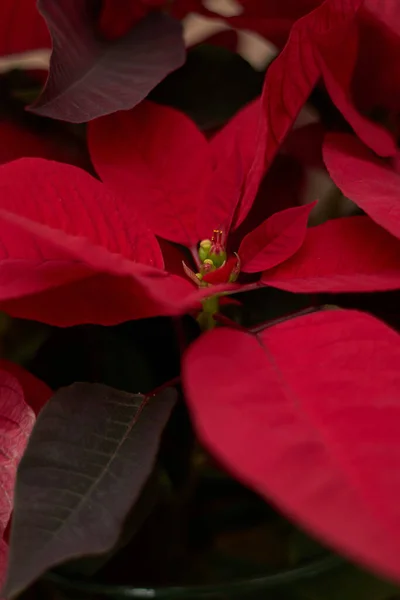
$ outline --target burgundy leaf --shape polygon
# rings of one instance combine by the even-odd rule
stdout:
[[[287,321],[253,336],[243,332],[221,328],[205,334],[191,346],[184,359],[183,376],[187,399],[198,435],[214,456],[235,476],[278,507],[303,527],[340,552],[374,570],[400,581],[400,541],[395,533],[400,527],[399,493],[400,379],[400,339],[397,333],[371,316],[354,311],[335,310],[316,313]]]
[[[124,37],[114,42],[101,40],[95,30],[93,4],[90,0],[38,0],[38,6],[48,25],[53,41],[53,50],[48,81],[42,95],[30,109],[37,114],[76,123],[86,122],[96,117],[135,106],[169,73],[183,64],[185,56],[180,23],[162,13],[152,13],[142,20]]]
[[[197,218],[207,200],[206,195],[212,172],[208,142],[190,119],[177,110],[145,101],[129,112],[122,112],[104,117],[91,123],[89,127],[89,144],[91,156],[96,169],[105,184],[120,197],[124,198],[127,205],[135,208],[143,217],[152,231],[165,239],[191,247],[212,233]]]
[[[328,134],[323,145],[323,157],[330,175],[343,194],[365,211],[375,221],[394,235],[400,238],[400,175],[383,162],[375,157],[357,138],[348,134]]]
[[[271,270],[263,273],[261,281],[265,284],[289,291],[307,293],[330,292],[382,291],[400,288],[400,242],[364,215],[333,220],[307,230],[307,234],[303,245],[297,253],[287,261]]]
[[[115,545],[128,512],[136,501],[154,466],[161,435],[176,399],[176,391],[170,388],[155,396],[126,393],[103,385],[82,383],[73,385],[57,392],[42,411],[19,468],[16,489],[16,503],[12,526],[8,575],[3,594],[8,597],[16,595],[49,568],[75,556],[105,553]]]
[[[241,270],[248,273],[260,272],[272,268],[288,259],[299,250],[305,238],[309,214],[316,202],[305,206],[291,208],[274,214],[265,221],[243,239],[238,251],[241,262]]]

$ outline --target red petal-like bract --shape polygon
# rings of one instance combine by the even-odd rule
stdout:
[[[245,191],[237,215],[239,222],[243,220],[241,213],[247,214],[253,201],[262,177],[269,166],[321,75],[326,79],[328,89],[344,115],[357,130],[358,134],[377,151],[390,156],[395,152],[395,145],[389,133],[363,118],[354,110],[347,96],[347,89],[342,89],[349,84],[349,68],[346,55],[347,49],[355,61],[354,46],[354,22],[363,0],[326,0],[320,6],[294,24],[287,44],[268,69],[262,96],[264,116],[259,121],[255,153],[245,186]],[[338,54],[345,59],[339,61]]]
[[[208,142],[190,119],[175,109],[148,102],[144,102],[128,112],[119,112],[94,121],[89,126],[89,147],[94,166],[107,187],[121,197],[141,215],[154,233],[168,240],[190,247],[198,243],[202,238],[209,237],[213,232],[199,226],[197,215],[206,205],[206,194],[212,174],[211,160]]]
[[[400,528],[399,481],[400,457],[398,440],[400,435],[400,339],[397,333],[371,316],[354,311],[335,310],[320,312],[287,321],[253,336],[243,332],[222,328],[206,333],[190,348],[184,360],[183,373],[184,388],[198,435],[212,453],[232,474],[276,505],[305,528],[339,551],[381,573],[400,580],[400,542],[397,533]]]
[[[209,143],[191,120],[182,113],[174,109],[145,101],[129,112],[113,114],[94,121],[89,126],[89,144],[91,156],[97,171],[106,185],[136,207],[146,220],[151,230],[168,240],[192,247],[202,239],[210,237],[214,228],[220,228],[228,232],[245,183],[247,174],[252,168],[258,123],[261,116],[260,101],[256,100],[240,111]],[[241,211],[239,222],[246,216],[247,212]]]
[[[119,253],[129,259],[157,267],[162,267],[161,253],[155,237],[143,227],[134,208],[122,202],[105,188],[103,184],[81,169],[73,166],[37,158],[28,158],[12,162],[0,167],[0,208],[41,223],[74,236],[80,236],[115,253]],[[11,237],[1,230],[1,238],[3,242]],[[14,240],[14,247],[18,249],[19,241]],[[14,252],[10,252],[11,258],[17,258]]]
[[[50,36],[43,18],[38,11],[36,5],[36,0],[1,0],[0,5],[0,56],[15,54],[40,48],[51,48]]]
[[[304,206],[291,208],[275,213],[254,230],[245,236],[240,245],[238,252],[241,262],[241,270],[248,273],[260,272],[272,268],[288,259],[299,250],[305,238],[309,214],[315,203]]]
[[[303,246],[292,258],[271,270],[264,272],[261,279],[264,284],[293,292],[306,293],[329,292],[368,292],[400,289],[400,242],[366,216],[355,216],[332,220],[316,227],[308,229]]]
[[[111,252],[103,247],[94,245],[84,238],[69,235],[58,229],[54,229],[11,212],[0,209],[0,219],[16,227],[21,232],[28,233],[48,251],[54,253],[54,249],[65,254],[70,259],[74,256],[78,275],[67,284],[49,287],[45,292],[29,296],[22,293],[1,303],[4,311],[15,316],[44,321],[54,325],[68,326],[80,323],[94,323],[109,325],[123,322],[129,320],[162,315],[172,315],[184,313],[204,296],[211,295],[207,289],[194,291],[193,287],[187,280],[127,259],[123,255]],[[22,290],[26,281],[18,282]]]
[[[50,397],[51,391],[45,384],[20,367],[4,361],[0,361],[0,432],[1,444],[0,467],[0,486],[1,490],[0,501],[0,586],[3,582],[5,574],[8,548],[3,538],[13,507],[13,496],[16,471],[35,421],[35,413]]]
[[[2,242],[0,261],[0,299],[2,309],[15,316],[34,319],[64,326],[86,322],[109,324],[147,316],[178,313],[185,297],[194,290],[190,282],[150,266],[160,260],[159,248],[153,236],[141,227],[136,215],[130,208],[114,198],[102,184],[78,168],[40,159],[22,159],[0,167],[0,235]]]
[[[375,221],[395,236],[400,238],[400,175],[382,161],[378,159],[355,137],[348,134],[328,134],[325,139],[323,147],[323,153],[324,161],[331,177],[342,193],[366,212]]]

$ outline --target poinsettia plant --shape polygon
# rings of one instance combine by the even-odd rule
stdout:
[[[386,0],[245,0],[223,3],[194,0],[3,0],[0,7],[0,162],[0,565],[1,597],[74,598],[78,597],[263,598],[270,592],[289,599],[395,599],[400,585],[398,483],[400,460],[400,323],[398,306],[400,283],[400,4]]]

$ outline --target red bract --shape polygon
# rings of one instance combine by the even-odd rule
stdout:
[[[212,237],[212,231],[217,231],[228,257],[237,249],[242,271],[252,273],[264,271],[261,282],[293,291],[342,291],[395,289],[400,285],[400,264],[397,258],[400,245],[367,219],[343,219],[305,232],[311,205],[291,208],[272,215],[250,232],[243,227],[238,230],[244,238],[234,234],[236,247],[232,247],[229,236],[244,220],[250,208],[253,197],[255,179],[260,180],[264,172],[263,165],[257,162],[256,131],[262,117],[258,100],[245,107],[210,143],[187,117],[173,109],[146,102],[129,112],[115,114],[93,122],[89,125],[89,144],[92,158],[96,168],[106,185],[142,216],[155,234],[188,247],[197,259],[197,244]],[[238,266],[234,258],[220,269],[222,262],[204,265],[203,260],[213,258],[202,249],[199,272],[202,283],[215,284],[235,280],[234,269]],[[307,243],[302,251],[298,252],[306,236]],[[195,274],[186,270],[187,274],[196,282]],[[381,243],[386,250],[376,252]]]
[[[394,155],[395,151],[395,144],[389,133],[362,116],[353,105],[350,95],[349,86],[357,58],[357,18],[363,0],[326,0],[320,6],[294,23],[285,47],[268,69],[263,96],[266,121],[261,122],[261,134],[259,138],[258,153],[260,161],[265,160],[269,162],[309,95],[321,76],[334,103],[362,140],[376,152],[384,156]]]
[[[51,48],[50,36],[45,23],[36,6],[36,0],[2,0],[0,4],[0,56],[19,53],[40,48]]]
[[[163,265],[160,249],[154,236],[141,225],[137,213],[105,190],[102,184],[78,168],[40,159],[21,159],[0,167],[0,235],[2,242],[0,261],[1,294],[0,299],[2,309],[14,315],[64,325],[86,322],[109,324],[135,318],[180,312],[185,297],[193,291],[191,285],[183,279],[169,275],[160,269]]]
[[[342,193],[353,201],[368,214],[375,221],[395,236],[400,239],[400,175],[387,164],[377,158],[354,136],[343,134],[331,134],[326,137],[323,147],[324,160],[331,177]]]
[[[318,226],[308,229],[303,246],[291,259],[262,275],[261,281],[265,284],[289,291],[303,293],[334,292],[381,291],[400,288],[400,242],[364,215],[332,220]]]
[[[400,468],[398,446],[400,432],[399,365],[400,355],[400,338],[394,331],[372,317],[358,312],[337,310],[317,313],[291,320],[266,330],[256,336],[223,328],[205,334],[190,348],[184,360],[183,377],[187,398],[198,434],[215,457],[235,476],[272,502],[307,529],[341,552],[390,577],[400,579],[398,530],[400,526],[399,496],[399,479],[393,475]]]
[[[241,198],[248,196],[247,177],[253,168],[255,132],[260,118],[260,104],[256,101],[244,109],[209,143],[191,121],[176,110],[147,102],[128,113],[119,113],[91,123],[89,129],[89,145],[94,164],[105,184],[143,215],[148,225],[156,235],[188,247],[197,258],[197,246],[201,241],[216,237],[209,254],[204,253],[200,260],[211,259],[214,252],[225,253],[229,243],[229,232],[242,222],[252,204],[240,205]],[[304,239],[310,207],[295,207],[274,215],[245,237],[238,250],[242,271],[259,272],[280,263],[296,252]],[[224,253],[224,259],[213,264],[218,269],[211,273],[200,270],[204,283],[222,283],[229,280],[231,271],[225,266],[223,271],[219,270],[226,257]],[[258,165],[258,180],[263,176],[263,165]],[[213,248],[218,243],[222,248]]]
[[[43,383],[19,367],[5,361],[0,361],[0,428],[1,442],[0,485],[1,490],[0,503],[0,585],[4,583],[8,549],[7,544],[3,537],[13,509],[13,496],[16,471],[35,421],[35,415],[49,398],[52,391]]]

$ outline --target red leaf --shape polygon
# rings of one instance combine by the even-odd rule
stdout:
[[[1,0],[0,7],[0,56],[20,53],[40,48],[50,48],[51,44],[50,37],[45,22],[36,7],[36,0]]]
[[[252,165],[247,177],[244,194],[239,209],[239,214],[243,212],[247,214],[257,192],[261,179],[268,168],[319,78],[321,72],[317,57],[317,51],[329,51],[333,53],[336,49],[345,47],[349,41],[348,30],[363,0],[326,0],[323,4],[294,24],[288,41],[284,49],[268,68],[262,96],[262,101],[264,114],[259,123]]]
[[[387,576],[400,580],[399,541],[395,533],[400,529],[399,494],[399,465],[400,408],[399,335],[371,316],[353,311],[319,312],[288,321],[264,331],[256,337],[236,330],[217,329],[204,335],[191,346],[184,360],[183,379],[187,397],[198,435],[215,457],[239,479],[262,495],[307,529],[340,552]]]
[[[71,235],[84,237],[94,244],[102,246],[111,252],[118,253],[132,260],[155,266],[162,266],[161,253],[155,237],[143,227],[134,208],[124,203],[107,191],[104,185],[79,168],[69,165],[35,158],[16,161],[0,167],[0,187],[1,197],[0,208],[60,230]],[[9,245],[9,253],[13,259],[18,257],[19,240],[11,237],[4,228],[4,223],[1,230],[2,243]]]
[[[22,388],[26,402],[33,410],[36,416],[37,415],[52,395],[51,389],[42,381],[34,376],[29,372],[19,365],[5,360],[0,360],[0,369],[8,372],[16,378]]]
[[[76,123],[85,122],[102,115],[131,108],[140,102],[169,73],[183,64],[185,55],[180,23],[162,13],[154,13],[146,17],[124,37],[114,42],[107,42],[100,39],[95,30],[93,16],[90,9],[91,3],[87,0],[42,0],[38,0],[39,9],[45,18],[53,39],[53,52],[51,57],[49,78],[43,93],[30,109],[37,114]]]
[[[1,490],[0,505],[0,585],[4,582],[6,568],[8,549],[3,537],[9,521],[13,507],[14,486],[17,468],[35,421],[35,415],[32,409],[39,410],[50,397],[51,391],[45,384],[20,367],[6,361],[0,361],[0,433],[1,441],[0,464],[0,486]]]
[[[174,109],[149,102],[143,102],[132,111],[116,113],[95,121],[89,125],[89,144],[91,156],[96,169],[106,185],[121,196],[143,216],[153,232],[164,238],[190,247],[211,234],[197,217],[206,201],[206,192],[212,173],[208,143],[192,121],[183,114]]]
[[[21,232],[29,233],[38,244],[48,252],[54,254],[54,249],[76,259],[74,263],[79,275],[63,286],[50,283],[44,293],[27,296],[26,285],[26,270],[16,284],[17,290],[12,297],[0,297],[2,310],[14,316],[39,320],[55,325],[68,326],[80,323],[95,323],[110,325],[133,319],[164,315],[181,314],[200,299],[189,282],[184,279],[136,262],[126,259],[123,255],[112,252],[101,246],[95,246],[86,239],[69,235],[64,232],[0,209],[0,219],[19,228]]]
[[[316,202],[305,206],[291,208],[274,214],[246,236],[242,241],[238,251],[241,261],[241,270],[248,273],[258,272],[272,268],[288,259],[299,250],[305,239],[309,214]]]
[[[323,150],[324,160],[331,177],[340,190],[368,214],[375,221],[394,235],[400,238],[400,175],[391,169],[378,159],[355,137],[347,134],[328,134],[325,139]]]
[[[234,228],[238,227],[247,215],[252,205],[252,201],[247,202],[245,207],[240,201],[246,181],[255,159],[255,150],[257,139],[257,132],[262,115],[261,99],[259,98],[244,106],[210,141],[210,150],[212,154],[214,169],[214,174],[211,184],[205,217],[212,215],[209,228],[221,228],[228,232],[232,223]]]
[[[367,217],[358,216],[333,220],[308,230],[303,246],[292,258],[272,270],[263,273],[261,281],[265,284],[289,291],[307,293],[328,292],[382,291],[400,288],[400,243]]]
[[[138,232],[139,223],[128,207],[117,203],[102,184],[77,168],[39,159],[23,159],[0,167],[0,235],[3,245],[0,261],[0,299],[2,309],[16,316],[35,319],[60,325],[69,325],[81,322],[115,323],[130,319],[161,314],[178,314],[184,301],[193,291],[192,285],[187,281],[141,263],[137,259],[150,258],[154,238],[144,232]]]

